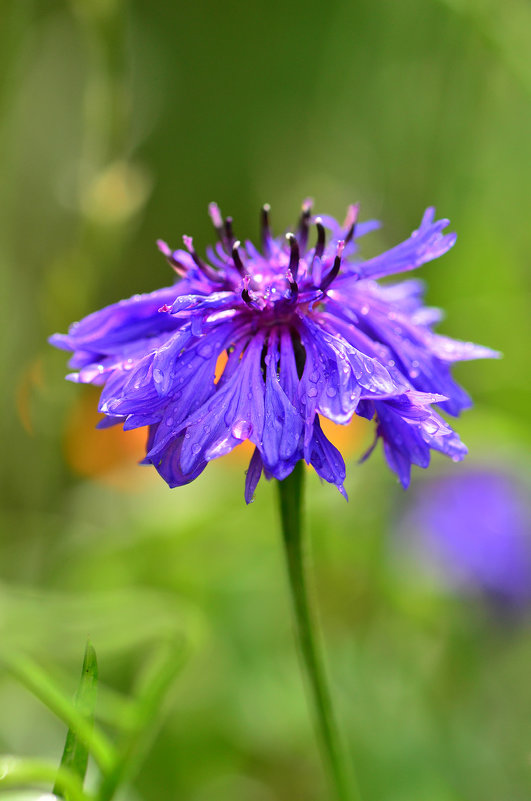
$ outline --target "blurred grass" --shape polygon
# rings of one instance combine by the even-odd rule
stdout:
[[[528,305],[531,62],[528,43],[530,12],[526,0],[362,1],[248,3],[236,9],[205,0],[196,4],[106,0],[5,0],[0,35],[0,162],[0,295],[3,307],[1,431],[3,445],[0,559],[0,634],[3,649],[24,648],[75,686],[78,656],[88,634],[97,647],[103,682],[120,694],[130,690],[142,650],[167,637],[182,637],[193,646],[168,719],[134,787],[138,797],[193,801],[261,801],[326,798],[292,643],[272,487],[260,486],[254,506],[243,508],[243,464],[214,464],[194,485],[170,492],[146,469],[134,465],[138,441],[112,441],[98,467],[87,470],[90,444],[107,442],[84,413],[89,390],[64,383],[65,355],[50,350],[45,337],[97,307],[172,280],[153,243],[158,236],[177,244],[182,233],[192,234],[201,248],[212,238],[206,208],[213,198],[234,217],[237,235],[254,236],[261,202],[270,201],[277,232],[293,221],[303,197],[315,196],[317,208],[341,216],[347,202],[361,200],[364,217],[379,217],[385,227],[366,241],[367,254],[397,242],[415,228],[426,205],[434,203],[460,236],[452,254],[420,271],[429,286],[428,301],[448,311],[441,331],[503,350],[503,361],[462,365],[456,372],[477,403],[457,424],[476,463],[499,460],[519,473],[529,469]],[[315,579],[334,684],[366,797],[387,801],[525,801],[529,796],[529,639],[526,624],[500,628],[478,604],[447,597],[423,584],[408,586],[390,569],[387,543],[397,510],[407,501],[377,455],[361,468],[354,463],[362,442],[349,464],[349,504],[311,476],[308,499]],[[0,682],[0,751],[59,759],[65,731],[5,676]]]

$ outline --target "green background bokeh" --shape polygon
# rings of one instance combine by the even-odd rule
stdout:
[[[455,371],[477,404],[456,425],[471,453],[468,464],[500,466],[517,478],[529,470],[528,285],[531,164],[531,8],[526,0],[391,0],[221,3],[106,0],[4,0],[0,33],[0,204],[0,285],[3,310],[1,422],[3,443],[0,560],[0,637],[3,648],[22,647],[65,677],[65,689],[73,692],[86,636],[93,637],[104,683],[129,692],[136,670],[161,638],[183,634],[191,649],[162,728],[129,796],[164,801],[316,801],[327,798],[298,671],[279,545],[274,488],[263,483],[252,506],[243,507],[243,464],[212,465],[193,485],[173,491],[114,452],[111,469],[86,470],[67,455],[106,434],[79,430],[79,411],[90,390],[64,383],[65,355],[49,348],[45,339],[101,305],[167,284],[172,275],[153,244],[159,236],[177,247],[183,232],[192,235],[200,252],[213,237],[206,207],[214,199],[234,220],[238,237],[256,237],[260,204],[269,201],[277,233],[294,222],[303,197],[314,196],[317,210],[342,217],[349,202],[361,201],[362,219],[377,217],[385,225],[363,243],[368,256],[407,237],[429,204],[451,219],[459,241],[450,254],[419,271],[429,286],[427,301],[447,311],[440,331],[502,350],[503,361],[463,364]],[[309,474],[308,515],[316,590],[339,711],[367,801],[525,801],[529,796],[529,629],[522,620],[509,626],[494,619],[476,599],[461,599],[397,570],[388,546],[397,518],[408,501],[378,454],[359,468],[364,439],[348,463],[349,504]],[[4,676],[0,685],[0,751],[61,758],[63,726]],[[435,459],[431,472],[467,469]],[[416,468],[413,483],[419,492],[426,477]]]

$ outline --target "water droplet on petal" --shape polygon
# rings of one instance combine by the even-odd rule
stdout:
[[[198,349],[198,353],[202,358],[207,359],[211,357],[213,352],[213,350],[212,345],[207,343],[203,345]]]
[[[198,454],[200,452],[201,448],[201,446],[197,443],[195,443],[192,447],[192,451],[194,454]]]
[[[332,386],[329,386],[326,391],[327,396],[331,398],[335,397],[337,393],[336,389]]]
[[[317,396],[317,389],[314,387],[310,387],[307,392],[308,396],[312,398]]]
[[[247,439],[252,431],[252,424],[244,419],[240,419],[234,423],[231,429],[232,435],[237,439],[243,440]]]
[[[164,377],[162,372],[159,368],[155,368],[153,371],[153,378],[156,383],[160,383],[162,382]]]
[[[171,427],[173,424],[173,416],[172,418],[171,416],[167,418],[165,422],[168,427]]]

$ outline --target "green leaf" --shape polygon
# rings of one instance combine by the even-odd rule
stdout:
[[[75,704],[65,696],[63,692],[41,667],[28,657],[20,654],[3,655],[2,660],[11,673],[31,692],[75,732],[78,740],[82,741],[104,774],[108,771],[114,763],[114,748],[102,731],[86,719]]]
[[[86,646],[80,682],[74,700],[74,706],[89,725],[93,728],[94,720],[94,712],[97,694],[98,671],[96,653],[89,640]],[[89,753],[86,743],[80,739],[75,729],[70,727],[67,734],[60,767],[69,769],[78,776],[82,785],[84,780],[87,768]],[[60,797],[61,793],[57,781],[52,792]]]

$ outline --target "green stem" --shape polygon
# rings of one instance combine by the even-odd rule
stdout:
[[[360,801],[360,795],[346,765],[335,721],[330,694],[317,638],[316,626],[311,611],[304,567],[304,550],[302,540],[302,505],[304,465],[301,460],[287,479],[278,482],[280,507],[283,537],[291,596],[296,623],[296,634],[308,681],[313,702],[315,723],[321,746],[323,758],[338,801]]]

